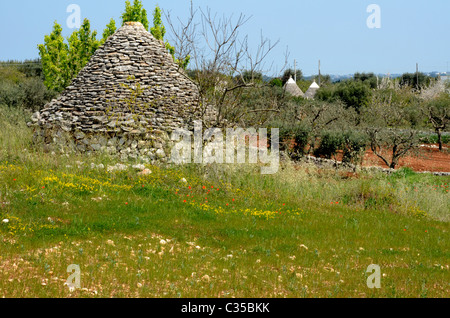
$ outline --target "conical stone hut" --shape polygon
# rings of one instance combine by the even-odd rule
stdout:
[[[295,97],[304,97],[304,93],[303,92],[298,86],[292,77],[291,76],[284,86],[285,91]]]
[[[165,159],[167,150],[166,146],[172,131],[177,128],[192,130],[194,120],[202,120],[197,87],[176,64],[162,42],[157,40],[139,22],[127,22],[111,36],[107,40],[94,54],[89,62],[60,96],[49,103],[41,111],[34,114],[30,126],[35,127],[35,140],[43,140],[48,148],[64,151],[92,152],[100,150],[119,155],[123,158],[147,156],[151,159]]]
[[[313,82],[308,89],[305,94],[305,97],[308,99],[314,99],[314,98],[316,94],[318,89],[320,88],[318,84],[314,81]]]

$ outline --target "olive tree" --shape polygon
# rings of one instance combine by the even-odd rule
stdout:
[[[402,100],[394,98],[395,91],[391,90],[380,91],[373,95],[369,106],[362,109],[362,113],[363,125],[367,134],[370,147],[374,154],[384,162],[388,167],[393,169],[397,166],[399,159],[414,149],[418,146],[418,132],[412,124],[411,115],[411,109],[405,105]]]
[[[438,137],[439,150],[442,151],[443,147],[442,142],[442,133],[448,129],[450,125],[450,91],[446,87],[443,81],[438,81],[423,90],[420,95],[423,101],[421,109],[428,122],[433,128]]]

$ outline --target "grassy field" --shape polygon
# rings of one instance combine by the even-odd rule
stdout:
[[[364,172],[353,174],[337,170],[320,170],[312,166],[296,166],[285,161],[277,174],[262,176],[257,166],[243,165],[147,167],[153,172],[146,176],[139,175],[138,170],[131,167],[122,171],[108,172],[108,167],[116,164],[114,159],[102,156],[61,156],[45,153],[31,144],[31,134],[25,126],[25,114],[3,111],[0,117],[0,297],[448,297],[450,290],[449,256],[450,178],[420,174],[404,169],[390,175]],[[366,268],[371,264],[379,264],[381,271],[381,288],[368,289]],[[68,277],[67,267],[72,264],[79,264],[81,272],[81,288],[72,290],[65,284]]]

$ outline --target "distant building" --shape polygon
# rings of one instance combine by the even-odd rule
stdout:
[[[314,99],[315,96],[317,91],[320,87],[314,80],[312,84],[310,86],[308,90],[306,91],[305,96],[308,99]]]
[[[440,80],[444,82],[446,82],[450,81],[450,76],[448,75],[444,75],[446,76],[440,76]]]
[[[298,86],[292,77],[290,77],[288,81],[286,83],[284,87],[285,91],[287,92],[293,96],[298,97],[305,97],[305,95],[301,89]]]

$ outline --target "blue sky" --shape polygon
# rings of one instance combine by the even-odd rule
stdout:
[[[204,8],[209,7],[214,13],[237,16],[241,13],[251,17],[240,34],[247,34],[254,43],[259,39],[261,31],[269,39],[280,42],[267,60],[267,67],[272,65],[268,75],[275,75],[284,63],[284,53],[288,47],[291,65],[296,58],[298,67],[307,75],[316,74],[318,61],[320,58],[323,74],[351,74],[357,72],[395,73],[414,72],[417,62],[421,71],[447,71],[450,60],[450,0],[444,0],[313,0],[286,0],[282,1],[254,0],[193,0],[194,6]],[[69,4],[78,4],[81,9],[81,17],[90,19],[92,26],[100,35],[111,17],[119,23],[125,0],[0,0],[0,60],[16,59],[20,60],[38,57],[37,44],[42,43],[45,35],[50,33],[55,19],[63,26],[64,33],[67,37],[72,31],[65,23],[69,15],[66,11]],[[151,12],[157,3],[164,11],[170,11],[172,16],[186,18],[190,0],[143,0],[144,7]],[[377,4],[381,9],[381,29],[368,29],[366,22],[370,14],[365,9],[371,4]]]

